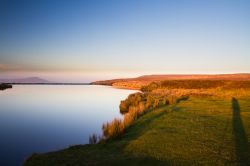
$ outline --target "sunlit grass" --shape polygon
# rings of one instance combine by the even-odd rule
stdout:
[[[57,164],[61,162],[60,158],[64,158],[64,163],[80,162],[83,165],[101,165],[105,164],[114,165],[126,165],[130,164],[135,165],[139,164],[148,165],[156,164],[161,165],[238,165],[247,164],[247,157],[250,157],[249,148],[242,154],[236,149],[241,149],[242,143],[235,138],[241,134],[242,130],[237,131],[233,128],[241,127],[234,123],[233,111],[235,111],[232,104],[232,99],[226,99],[210,97],[191,97],[187,100],[183,100],[177,104],[161,107],[145,114],[135,121],[126,131],[121,139],[98,144],[74,147],[59,152],[35,156],[26,164],[47,165],[53,163]],[[250,98],[246,97],[237,100],[242,122],[241,129],[243,126],[245,135],[249,143],[250,137]],[[242,161],[239,155],[245,156]],[[71,155],[76,158],[70,159]]]

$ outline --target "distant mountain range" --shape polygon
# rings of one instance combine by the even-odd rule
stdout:
[[[0,83],[29,83],[34,84],[39,83],[37,84],[42,83],[51,83],[50,81],[37,77],[26,77],[28,78],[14,79],[0,79]]]

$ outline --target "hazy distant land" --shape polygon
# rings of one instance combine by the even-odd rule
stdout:
[[[8,83],[12,84],[21,83],[19,84],[24,83],[31,83],[35,84],[36,83],[51,83],[50,81],[37,77],[26,77],[28,78],[13,79],[0,79],[0,83]]]
[[[15,84],[23,84],[27,85],[31,84],[48,85],[87,85],[90,83],[77,83],[71,82],[73,83],[56,82],[49,81],[45,79],[37,77],[27,77],[27,78],[11,79],[0,79],[0,83]]]

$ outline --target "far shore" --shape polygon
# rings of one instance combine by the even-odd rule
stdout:
[[[4,83],[0,83],[0,90],[4,90],[7,89],[12,88],[12,85],[10,84]]]
[[[6,84],[17,85],[90,85],[90,83],[8,83]]]

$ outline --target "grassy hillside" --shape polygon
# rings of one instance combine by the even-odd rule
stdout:
[[[167,81],[153,82],[145,86],[142,86],[141,89],[144,92],[151,92],[154,90],[158,89],[162,90],[183,89],[199,89],[199,90],[203,89],[230,90],[235,90],[244,89],[242,90],[250,89],[250,81],[238,81],[220,80],[165,80]]]
[[[189,94],[189,97],[172,104],[166,105],[162,105],[143,115],[126,128],[123,136],[113,139],[103,141],[98,144],[84,145],[75,146],[61,151],[42,154],[35,154],[25,162],[24,166],[69,165],[247,165],[250,161],[250,94],[247,89],[245,95],[236,90],[227,90],[228,92],[223,91],[218,93],[225,94],[227,97],[219,95],[194,95],[191,93],[185,93],[185,95]],[[156,92],[150,92],[149,95],[156,95]],[[161,91],[159,88],[154,91]],[[182,90],[177,91],[184,91],[189,89]]]
[[[250,74],[230,74],[210,75],[201,75],[195,74],[197,75],[149,75],[141,76],[136,78],[118,79],[109,80],[99,81],[93,82],[92,84],[102,85],[106,85],[113,86],[118,88],[135,89],[139,89],[143,86],[145,86],[152,82],[156,82],[174,80],[197,80],[199,81],[206,80],[204,81],[211,80],[217,81],[215,80],[222,81],[250,81]]]

